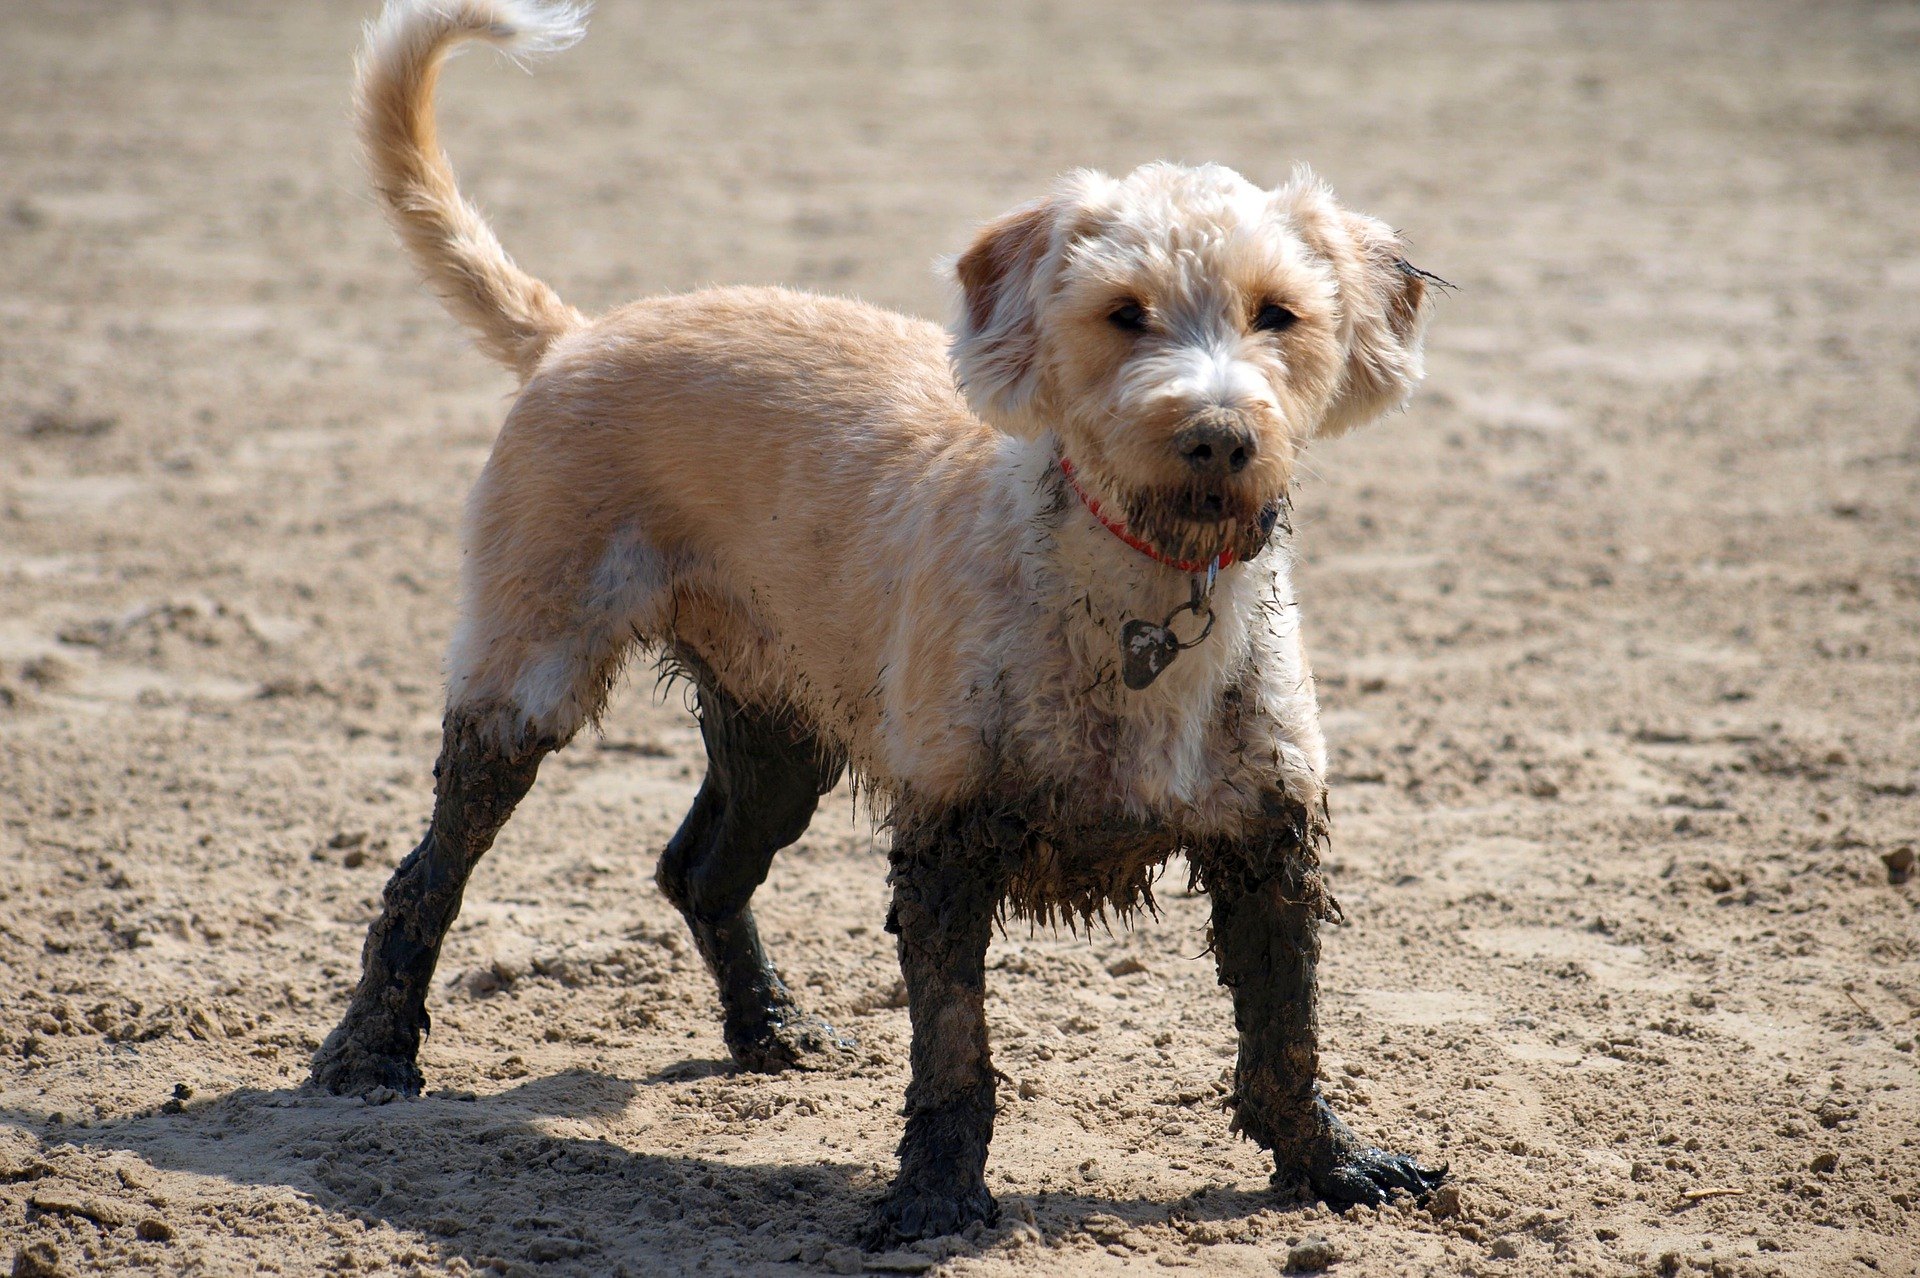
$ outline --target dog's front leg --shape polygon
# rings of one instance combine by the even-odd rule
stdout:
[[[1413,1158],[1366,1146],[1329,1107],[1318,1090],[1317,968],[1320,952],[1319,927],[1330,907],[1318,870],[1303,842],[1288,836],[1279,848],[1216,852],[1202,860],[1202,875],[1211,896],[1213,945],[1220,981],[1232,990],[1239,1049],[1233,1097],[1234,1128],[1274,1154],[1276,1188],[1304,1188],[1338,1210],[1360,1203],[1380,1205],[1399,1190],[1422,1197],[1438,1185],[1446,1172],[1423,1169]]]
[[[456,917],[469,876],[520,799],[526,794],[551,743],[511,750],[503,749],[489,729],[488,717],[453,711],[446,716],[442,752],[435,767],[436,799],[428,833],[400,865],[385,888],[382,912],[371,927],[364,946],[362,975],[345,1016],[314,1056],[311,1083],[334,1093],[366,1093],[383,1085],[408,1096],[420,1092],[424,1081],[416,1063],[419,1044],[428,1027],[427,993],[444,937]]]
[[[912,1025],[911,1070],[898,1176],[869,1219],[865,1241],[872,1249],[956,1232],[977,1221],[994,1222],[998,1210],[984,1182],[984,1168],[995,1117],[996,1076],[991,1065],[984,1009],[985,959],[994,917],[1005,882],[1001,856],[982,821],[959,820],[899,829],[892,857],[893,902],[887,928],[896,933]]]

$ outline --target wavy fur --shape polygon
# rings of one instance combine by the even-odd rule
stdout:
[[[460,194],[449,160],[438,143],[432,98],[446,56],[468,41],[485,42],[518,57],[563,50],[583,37],[585,8],[530,0],[390,0],[379,19],[369,25],[357,67],[356,100],[359,131],[378,194],[411,257],[455,318],[475,332],[479,348],[526,380],[553,341],[585,321],[548,286],[513,263],[478,210]]]

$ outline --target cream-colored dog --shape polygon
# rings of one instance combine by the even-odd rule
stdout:
[[[982,230],[954,265],[962,304],[954,332],[842,298],[745,287],[647,299],[590,320],[515,266],[460,192],[434,134],[432,90],[446,52],[473,38],[525,53],[566,46],[582,33],[579,11],[538,0],[392,0],[360,62],[360,122],[379,192],[413,257],[454,314],[524,383],[468,505],[461,600],[432,830],[390,883],[350,1011],[315,1059],[315,1081],[334,1090],[417,1089],[428,980],[468,875],[549,753],[591,724],[636,646],[673,664],[697,685],[709,776],[660,865],[659,883],[686,915],[721,988],[728,1045],[743,1066],[770,1070],[834,1058],[840,1036],[797,1008],[760,948],[747,898],[846,766],[891,816],[893,908],[915,1037],[900,1175],[871,1222],[875,1243],[948,1231],[994,1214],[982,1175],[995,1102],[981,1003],[985,949],[996,911],[1073,917],[1150,902],[1152,875],[1178,851],[1213,898],[1213,943],[1241,1033],[1234,1125],[1275,1152],[1276,1176],[1339,1204],[1427,1190],[1439,1174],[1361,1144],[1326,1107],[1314,1086],[1317,924],[1336,910],[1317,873],[1325,757],[1281,532],[1290,478],[1302,449],[1400,405],[1419,376],[1429,287],[1385,224],[1346,211],[1305,172],[1270,192],[1219,166],[1148,165],[1120,180],[1081,170]]]

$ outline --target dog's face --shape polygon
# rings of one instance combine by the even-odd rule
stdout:
[[[1401,403],[1422,375],[1421,342],[1428,307],[1424,277],[1406,265],[1394,232],[1372,219],[1347,212],[1304,170],[1277,191],[1264,191],[1224,167],[1155,164],[1117,180],[1083,170],[1066,176],[1049,197],[989,224],[954,265],[964,301],[953,350],[957,373],[975,411],[1003,430],[1029,436],[1052,430],[1091,490],[1159,551],[1201,561],[1227,550],[1249,556],[1265,541],[1271,513],[1287,494],[1296,457],[1307,440],[1348,430]]]

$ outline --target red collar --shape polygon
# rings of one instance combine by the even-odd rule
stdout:
[[[1077,478],[1075,465],[1063,453],[1059,463],[1061,471],[1079,500],[1104,528],[1131,548],[1161,564],[1190,575],[1198,575],[1227,567],[1237,560],[1234,550],[1229,549],[1210,562],[1195,562],[1170,558],[1130,532],[1123,523],[1109,517],[1094,498],[1083,488]]]

